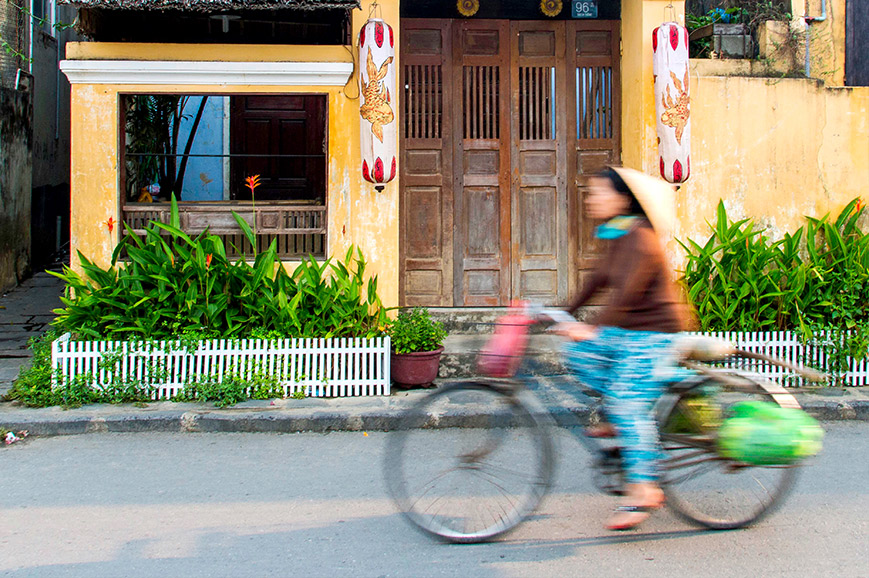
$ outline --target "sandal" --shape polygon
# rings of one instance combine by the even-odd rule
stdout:
[[[612,424],[605,422],[600,422],[600,423],[586,427],[585,432],[585,436],[592,438],[614,438],[618,436],[614,426]]]
[[[621,531],[631,529],[637,526],[649,518],[652,512],[663,507],[664,502],[663,500],[656,505],[648,506],[619,506],[614,511],[615,515],[606,523],[606,529],[614,531]],[[624,518],[622,521],[618,521],[619,517]]]

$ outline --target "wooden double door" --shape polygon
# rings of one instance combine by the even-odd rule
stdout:
[[[516,298],[563,304],[578,290],[587,258],[593,251],[589,229],[583,225],[581,197],[588,176],[620,159],[619,23],[615,21],[539,21],[402,19],[401,27],[401,84],[404,90],[400,104],[401,236],[401,300],[404,305],[447,306],[501,306]]]

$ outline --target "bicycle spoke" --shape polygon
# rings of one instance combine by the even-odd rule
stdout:
[[[695,424],[697,433],[666,433],[661,436],[664,448],[668,453],[664,463],[667,474],[664,489],[668,497],[668,502],[679,515],[691,521],[713,529],[739,528],[755,522],[773,509],[789,489],[796,475],[796,469],[743,464],[719,457],[714,432],[702,429],[703,424]],[[728,383],[711,377],[693,392],[685,392],[676,403],[671,413],[662,423],[662,429],[685,427],[679,420],[685,416],[679,406],[685,398],[707,409],[711,415],[716,415],[719,422],[730,416],[734,405],[742,401],[759,400],[775,403],[774,399],[759,389],[750,392],[733,390]],[[675,421],[668,425],[669,418]]]
[[[551,473],[551,441],[537,419],[519,402],[512,397],[512,390],[491,388],[484,384],[470,383],[445,387],[422,400],[408,415],[415,416],[415,423],[429,423],[424,416],[471,404],[500,409],[490,416],[489,424],[496,427],[445,429],[436,433],[429,429],[415,429],[401,424],[389,439],[384,465],[390,491],[404,514],[421,529],[452,541],[475,542],[489,539],[511,529],[535,508],[546,491]]]

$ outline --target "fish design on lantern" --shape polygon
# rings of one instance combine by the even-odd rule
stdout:
[[[383,142],[383,126],[394,121],[394,113],[390,105],[391,100],[388,88],[381,81],[386,77],[389,65],[393,60],[392,56],[388,57],[378,68],[373,61],[371,48],[369,48],[367,56],[366,65],[369,81],[363,85],[362,92],[364,101],[360,109],[360,115],[371,124],[371,130],[373,134],[379,141]]]
[[[670,75],[677,93],[675,101],[671,96],[669,85],[666,89],[666,93],[662,97],[662,102],[665,109],[661,116],[661,122],[665,125],[675,129],[675,136],[678,143],[681,144],[683,131],[688,122],[690,114],[690,97],[685,87],[689,84],[689,73],[687,65],[684,78],[681,82],[671,70]]]

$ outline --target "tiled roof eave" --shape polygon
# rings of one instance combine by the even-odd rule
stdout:
[[[351,9],[360,7],[359,0],[58,0],[63,4],[70,4],[84,8],[95,8],[115,10],[174,10],[205,13],[255,9],[265,10],[270,9],[299,9],[303,10],[326,9]]]

